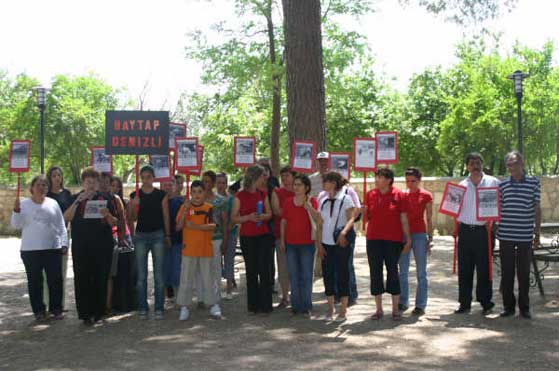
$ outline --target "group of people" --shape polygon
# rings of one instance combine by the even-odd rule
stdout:
[[[280,172],[281,184],[273,175],[268,159],[245,169],[243,179],[229,186],[226,174],[207,171],[190,184],[190,197],[183,197],[184,178],[180,175],[161,183],[161,189],[156,188],[154,169],[148,165],[140,169],[141,187],[124,200],[121,180],[86,167],[81,174],[83,190],[74,195],[64,188],[62,169],[55,167],[31,180],[31,198],[15,201],[11,224],[22,231],[21,256],[26,269],[31,306],[37,320],[45,320],[47,313],[58,320],[64,317],[64,282],[67,251],[71,241],[76,305],[79,318],[88,326],[100,321],[111,308],[113,278],[117,275],[118,256],[123,246],[134,249],[137,273],[136,289],[138,315],[143,319],[149,318],[148,292],[148,254],[152,255],[154,284],[154,319],[165,318],[165,297],[175,297],[180,320],[190,319],[194,296],[198,307],[207,307],[211,317],[222,317],[222,278],[226,279],[225,299],[230,299],[236,286],[234,264],[236,247],[239,240],[246,271],[247,311],[252,314],[267,315],[272,312],[276,270],[281,292],[277,309],[290,308],[291,315],[311,316],[313,275],[322,275],[327,303],[326,320],[343,321],[358,296],[353,260],[357,222],[366,223],[367,254],[370,273],[370,292],[374,296],[375,310],[370,319],[380,320],[383,316],[382,294],[388,292],[392,299],[392,320],[399,321],[410,306],[408,275],[412,251],[416,265],[417,287],[412,315],[424,315],[428,299],[427,263],[433,239],[433,195],[420,186],[422,173],[412,166],[405,171],[406,191],[394,187],[394,172],[387,167],[380,167],[375,174],[375,187],[360,200],[356,192],[340,174],[328,170],[329,153],[322,152],[317,155],[317,172],[309,176],[297,173],[285,165]],[[501,182],[483,172],[483,158],[478,153],[470,153],[465,160],[469,175],[462,183],[467,189],[462,209],[457,219],[459,291],[459,313],[470,312],[472,299],[473,273],[477,273],[476,296],[486,314],[493,308],[491,279],[488,266],[487,224],[476,219],[475,187],[496,186],[500,188],[502,219],[496,228],[502,263],[503,317],[515,314],[514,271],[518,270],[520,314],[530,319],[528,295],[531,245],[539,242],[540,211],[539,206],[540,185],[538,179],[524,174],[522,154],[512,151],[505,159],[512,176]],[[44,272],[48,289],[48,312],[43,295]]]

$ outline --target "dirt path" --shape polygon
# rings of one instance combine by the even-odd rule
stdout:
[[[70,263],[69,279],[67,283],[67,305],[70,310],[65,320],[44,325],[34,325],[27,295],[26,280],[19,256],[17,239],[1,239],[2,257],[0,264],[0,370],[113,370],[127,368],[136,370],[225,369],[229,370],[242,369],[290,370],[295,369],[481,369],[526,370],[559,368],[559,267],[554,267],[544,281],[547,297],[542,299],[534,288],[531,293],[533,321],[516,318],[500,319],[497,314],[502,308],[495,282],[495,313],[487,317],[481,315],[479,305],[474,305],[471,315],[459,316],[451,314],[456,305],[457,278],[451,274],[452,239],[439,236],[429,263],[430,293],[427,315],[418,319],[407,314],[399,324],[388,318],[373,323],[369,318],[372,313],[372,299],[368,292],[368,269],[363,239],[358,240],[355,263],[358,277],[359,295],[358,304],[350,309],[346,323],[325,323],[322,318],[326,308],[321,281],[316,281],[314,287],[314,315],[312,319],[289,318],[287,310],[277,311],[268,317],[246,315],[246,300],[242,282],[239,294],[223,304],[224,319],[217,321],[208,318],[206,310],[194,311],[190,321],[178,322],[176,310],[168,310],[164,321],[141,321],[133,314],[112,317],[98,327],[86,328],[76,319]],[[385,296],[385,312],[389,314],[389,296]],[[411,293],[415,292],[414,279],[410,279]],[[237,264],[240,275],[244,264]],[[415,275],[412,262],[411,278]]]

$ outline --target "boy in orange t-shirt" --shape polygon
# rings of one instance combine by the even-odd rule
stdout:
[[[182,229],[183,237],[181,275],[177,301],[181,308],[179,320],[187,320],[190,315],[188,307],[192,302],[194,283],[197,276],[201,274],[204,297],[198,300],[210,305],[210,316],[221,317],[221,310],[218,303],[218,299],[211,288],[212,282],[211,262],[213,254],[212,235],[216,225],[211,221],[212,206],[205,202],[205,192],[203,183],[197,180],[191,183],[191,200],[185,200],[177,215],[176,225],[177,231]]]

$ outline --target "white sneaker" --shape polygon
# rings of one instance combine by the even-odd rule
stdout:
[[[220,318],[222,314],[221,311],[220,307],[218,304],[214,304],[210,309],[210,315],[213,317]]]
[[[187,307],[185,306],[183,307],[181,307],[180,311],[179,320],[182,321],[188,320],[190,313]]]
[[[164,318],[164,316],[163,311],[155,311],[154,319],[157,320],[163,320]]]
[[[230,293],[226,293],[225,298],[227,300],[232,300],[233,298],[233,294],[229,292]]]

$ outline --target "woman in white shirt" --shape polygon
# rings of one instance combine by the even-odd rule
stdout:
[[[328,309],[326,320],[333,320],[336,287],[340,299],[341,305],[337,319],[341,321],[346,320],[350,284],[349,261],[351,254],[350,244],[354,242],[355,234],[353,227],[356,210],[352,200],[342,189],[344,185],[344,179],[337,172],[329,172],[324,175],[324,189],[329,195],[319,201],[319,210],[323,221],[322,226],[322,245],[319,249],[319,254],[322,258],[322,268],[325,290],[328,302]]]
[[[21,255],[27,275],[29,296],[33,312],[37,321],[47,319],[46,307],[43,300],[43,269],[46,274],[49,293],[49,312],[56,319],[63,319],[62,308],[62,252],[68,245],[65,223],[62,213],[56,201],[46,197],[48,189],[48,183],[44,174],[33,177],[31,184],[31,198],[22,200],[16,199],[11,219],[11,226],[16,229],[22,230],[21,247]]]

